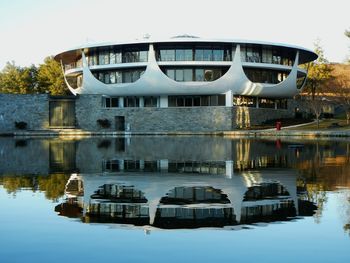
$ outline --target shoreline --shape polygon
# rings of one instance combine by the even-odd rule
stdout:
[[[178,132],[97,132],[93,131],[71,130],[35,130],[21,131],[1,132],[0,137],[119,137],[142,136],[210,136],[233,137],[288,137],[314,138],[327,137],[331,138],[335,137],[350,137],[350,130],[342,131],[332,131],[328,130],[324,131],[316,130],[304,131],[283,129],[279,131],[269,129],[264,130],[242,130],[203,132],[186,131]]]

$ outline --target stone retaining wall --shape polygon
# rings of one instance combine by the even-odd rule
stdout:
[[[36,95],[28,95],[6,94],[0,94],[0,131],[4,132],[9,131],[13,131],[15,128],[15,122],[27,122],[27,129],[45,129],[49,128],[49,110],[48,95],[44,94]]]
[[[105,131],[107,132],[116,130],[116,116],[125,116],[126,131],[137,132],[180,132],[184,131],[195,132],[228,131],[233,129],[249,127],[252,125],[257,125],[272,119],[294,117],[294,110],[261,109],[242,107],[190,107],[148,108],[106,108],[102,107],[102,95],[80,95],[76,97],[75,106],[76,128],[88,131]],[[46,95],[14,95],[0,94],[0,132],[14,131],[14,121],[25,121],[28,125],[27,129],[36,130],[49,129],[49,97]],[[111,125],[109,128],[101,128],[97,121],[100,119],[108,119]]]

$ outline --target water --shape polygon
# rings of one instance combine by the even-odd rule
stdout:
[[[0,262],[94,262],[101,261],[124,262],[218,262],[348,262],[350,258],[350,142],[343,140],[263,140],[239,138],[229,139],[218,137],[135,137],[129,138],[58,139],[22,139],[0,138]]]

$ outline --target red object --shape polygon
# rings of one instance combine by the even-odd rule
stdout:
[[[280,121],[279,121],[277,122],[276,123],[276,129],[277,131],[281,130],[282,125]]]

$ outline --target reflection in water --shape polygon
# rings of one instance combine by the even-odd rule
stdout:
[[[229,178],[225,176],[220,177],[208,175],[197,176],[189,174],[185,177],[179,177],[174,174],[157,176],[151,175],[121,174],[117,176],[79,175],[73,174],[66,187],[67,199],[65,203],[56,206],[55,211],[64,216],[72,217],[74,214],[85,223],[107,223],[130,224],[137,226],[143,226],[147,225],[159,228],[172,229],[183,228],[216,227],[232,226],[262,222],[288,221],[298,216],[312,216],[317,207],[303,198],[306,192],[298,192],[296,184],[297,179],[294,173],[283,173],[270,171],[266,174],[259,173],[256,179],[262,182],[251,186],[247,186],[247,179],[243,180],[245,174]],[[114,183],[100,184],[106,180]],[[285,185],[294,192],[290,194]],[[171,187],[175,184],[184,184],[180,186]],[[192,182],[196,177],[196,183]],[[285,183],[283,185],[276,181]],[[214,187],[209,184],[218,185]]]
[[[131,138],[72,140],[65,141],[54,139],[48,140],[28,139],[24,140],[0,139],[0,183],[10,194],[24,188],[33,191],[44,191],[48,199],[57,200],[64,195],[67,200],[55,208],[59,215],[80,219],[85,222],[129,224],[140,226],[148,225],[159,228],[187,228],[232,226],[262,222],[286,221],[304,216],[313,216],[319,223],[324,205],[327,201],[327,191],[333,191],[341,187],[350,187],[350,148],[348,142],[272,141],[267,140],[233,139],[201,137],[135,137]],[[345,231],[349,229],[350,212],[343,215]],[[350,203],[349,198],[344,198],[342,211],[349,211]]]

